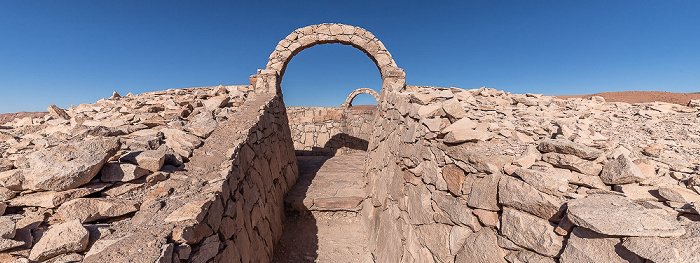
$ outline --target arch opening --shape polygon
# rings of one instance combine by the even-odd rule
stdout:
[[[299,28],[280,41],[270,56],[265,70],[259,70],[258,74],[250,78],[257,92],[266,93],[281,93],[280,83],[288,64],[293,57],[303,50],[321,44],[335,43],[352,46],[364,52],[375,64],[379,70],[382,80],[382,89],[401,91],[406,88],[405,77],[405,71],[397,66],[391,55],[381,42],[370,32],[359,27],[341,24],[320,24]]]

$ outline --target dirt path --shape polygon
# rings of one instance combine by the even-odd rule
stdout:
[[[366,198],[364,190],[366,182],[363,176],[364,154],[336,156],[332,158],[321,156],[298,156],[298,163],[300,174],[300,178],[297,184],[289,193],[285,201],[288,208],[287,219],[285,223],[283,235],[280,241],[275,247],[273,262],[281,263],[304,262],[359,262],[364,263],[373,262],[367,246],[367,234],[361,222],[360,205],[362,200]]]

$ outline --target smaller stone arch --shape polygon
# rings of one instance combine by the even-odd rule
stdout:
[[[375,90],[368,88],[361,88],[354,90],[346,99],[345,103],[344,103],[340,106],[343,108],[348,108],[352,106],[352,102],[355,98],[357,96],[360,94],[368,94],[374,97],[377,102],[379,103],[380,99],[380,95]]]

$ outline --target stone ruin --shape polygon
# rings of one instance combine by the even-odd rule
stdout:
[[[341,24],[319,24],[298,29],[278,43],[265,69],[250,77],[250,85],[189,88],[113,97],[64,109],[51,106],[47,117],[16,119],[0,128],[0,262],[269,262],[284,230],[285,196],[299,178],[296,155],[362,153],[366,197],[359,203],[359,215],[367,232],[368,262],[700,262],[700,185],[698,108],[662,103],[610,103],[599,97],[564,100],[537,94],[516,94],[484,88],[470,90],[406,85],[404,70],[398,67],[383,44],[365,29]],[[325,43],[339,43],[361,49],[377,64],[383,83],[376,110],[354,112],[349,102],[337,108],[285,108],[279,86],[289,59],[304,49]]]

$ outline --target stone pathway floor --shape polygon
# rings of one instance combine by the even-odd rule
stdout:
[[[298,182],[289,192],[285,200],[288,211],[281,240],[275,247],[273,262],[281,263],[302,262],[373,262],[367,246],[368,237],[363,225],[360,208],[362,200],[366,198],[365,189],[366,181],[363,175],[363,169],[365,154],[342,155],[330,157],[326,156],[297,156],[300,175]]]

